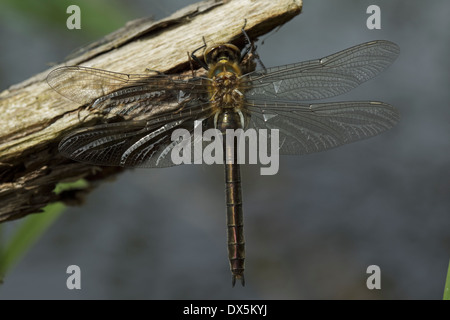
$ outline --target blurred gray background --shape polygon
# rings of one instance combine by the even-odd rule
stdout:
[[[245,166],[242,170],[247,257],[246,262],[246,287],[231,287],[226,245],[224,179],[222,166],[183,166],[165,169],[130,170],[114,181],[104,184],[92,193],[83,207],[69,208],[14,269],[9,273],[0,289],[0,298],[57,299],[355,299],[441,299],[450,255],[450,96],[449,92],[450,76],[450,1],[399,1],[305,0],[302,14],[269,36],[257,47],[265,66],[274,66],[322,57],[368,40],[384,39],[396,42],[401,48],[400,58],[381,75],[347,94],[332,100],[378,100],[390,103],[400,110],[402,121],[393,129],[377,137],[318,154],[280,157],[280,172],[274,176],[259,176],[259,166]],[[57,62],[88,41],[78,34],[89,31],[66,31],[64,21],[59,27],[35,20],[0,5],[0,39],[2,47],[0,61],[0,89],[5,88],[47,68],[48,62]],[[114,1],[125,8],[124,21],[148,15],[162,18],[193,1]],[[66,267],[74,263],[82,269],[82,290],[72,291],[66,289]],[[381,7],[382,30],[366,29],[366,9],[371,3]],[[367,267],[373,263],[381,268],[381,290],[366,289]],[[107,33],[90,35],[89,42]],[[7,228],[14,228],[14,223],[7,223]]]

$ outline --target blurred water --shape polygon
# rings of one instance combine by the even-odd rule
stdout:
[[[367,298],[372,299],[441,299],[450,253],[449,180],[450,147],[449,41],[448,37],[450,2],[428,1],[426,11],[420,2],[376,1],[382,11],[382,30],[371,31],[366,28],[366,3],[348,0],[334,1],[317,0],[304,2],[303,13],[267,38],[257,50],[267,67],[321,57],[362,42],[377,39],[386,39],[397,43],[401,49],[400,57],[387,71],[350,93],[332,100],[380,100],[396,106],[401,111],[401,123],[392,130],[378,137],[317,154],[281,158],[279,174],[272,176],[260,176],[258,166],[245,166],[242,170],[247,251],[245,288],[231,288],[226,249],[225,204],[223,168],[219,166],[186,166],[164,169],[145,169],[126,172],[113,182],[105,184],[92,193],[83,207],[70,208],[9,275],[0,289],[0,298],[68,298],[231,299]],[[4,55],[0,61],[2,88],[42,70],[46,61],[61,60],[67,52],[56,51],[59,44],[70,45],[70,40],[44,36],[42,30],[29,30],[29,39],[39,38],[39,54],[22,66],[24,39],[17,39],[12,21],[8,21],[9,28],[0,28],[0,40],[14,45],[14,51]],[[78,264],[82,270],[82,291],[70,291],[65,288],[66,266]],[[372,264],[380,265],[382,275],[382,290],[370,291],[366,288],[366,268]],[[141,1],[139,12],[152,12],[152,5]]]

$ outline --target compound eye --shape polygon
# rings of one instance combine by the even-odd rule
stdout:
[[[204,59],[207,65],[209,65],[214,62],[217,58],[217,46],[213,47],[211,47],[206,50],[204,54]]]

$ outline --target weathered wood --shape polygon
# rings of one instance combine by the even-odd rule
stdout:
[[[58,194],[53,193],[56,183],[74,181],[84,177],[93,186],[123,169],[114,167],[102,168],[71,161],[60,156],[57,147],[61,137],[80,125],[79,112],[80,106],[64,98],[50,88],[45,79],[50,70],[47,70],[0,93],[0,188],[0,222],[11,220],[36,212],[49,203],[62,200],[71,203],[75,203],[92,188]],[[207,43],[222,42],[231,42],[239,45],[243,43],[241,29],[246,18],[246,30],[251,38],[256,38],[285,23],[301,12],[301,0],[268,0],[250,1],[236,0],[234,1],[205,1],[188,7],[177,12],[168,18],[155,22],[145,19],[135,21],[79,52],[76,57],[67,61],[63,65],[81,65],[128,73],[144,73],[147,68],[167,73],[189,71],[189,65],[186,52],[202,46],[204,36]]]

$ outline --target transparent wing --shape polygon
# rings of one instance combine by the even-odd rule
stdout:
[[[147,116],[164,112],[173,111],[199,101],[207,102],[207,80],[198,78],[190,79],[180,76],[141,74],[125,74],[92,68],[75,66],[56,68],[47,77],[47,82],[56,92],[73,101],[83,105],[87,104],[91,107],[105,113],[113,113],[121,115],[143,115]]]
[[[347,102],[336,102],[317,104],[269,103],[254,101],[247,101],[247,108],[251,113],[249,127],[256,129],[279,129],[279,137],[280,154],[307,154],[321,151],[359,140],[374,136],[393,127],[399,121],[399,113],[395,108],[382,102],[363,101]]]
[[[399,54],[399,47],[394,43],[388,41],[380,40],[361,44],[323,58],[282,66],[267,69],[265,72],[259,71],[251,73],[245,76],[249,84],[249,89],[245,94],[249,100],[275,100],[279,99],[286,100],[314,100],[327,98],[345,93],[377,75],[391,64]]]
[[[74,160],[96,165],[106,165],[128,167],[167,167],[177,165],[172,161],[171,154],[173,149],[184,147],[188,144],[191,151],[194,143],[199,143],[193,135],[195,120],[201,120],[209,116],[210,110],[198,108],[200,109],[174,115],[170,119],[166,116],[158,118],[153,118],[149,121],[142,120],[138,121],[126,121],[104,124],[75,130],[63,138],[59,145],[59,151],[65,156]],[[172,134],[178,129],[183,130],[178,139],[172,138]],[[202,155],[191,153],[190,158],[191,164]]]

